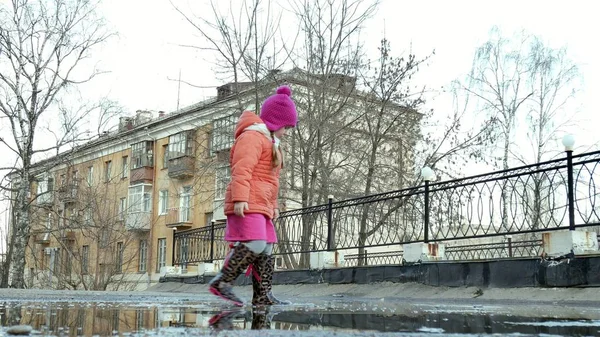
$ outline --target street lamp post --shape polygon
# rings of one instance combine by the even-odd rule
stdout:
[[[562,142],[563,146],[564,146],[567,158],[568,192],[568,208],[569,224],[569,228],[571,231],[575,230],[575,225],[574,198],[574,189],[573,168],[573,164],[572,155],[575,142],[574,135],[568,134],[563,137]]]

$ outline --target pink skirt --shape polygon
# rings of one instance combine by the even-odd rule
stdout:
[[[278,241],[273,222],[265,215],[257,213],[247,214],[243,217],[228,214],[225,235],[225,240],[229,242],[243,242],[257,240],[264,240],[268,243],[275,243]]]

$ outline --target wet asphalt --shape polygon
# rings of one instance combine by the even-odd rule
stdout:
[[[574,295],[557,295],[553,293],[532,300],[524,296],[494,296],[490,298],[475,295],[463,296],[456,289],[457,297],[440,293],[438,297],[431,296],[424,291],[408,296],[369,296],[352,289],[346,292],[336,288],[320,291],[313,286],[313,292],[306,289],[300,294],[293,295],[298,289],[281,289],[282,298],[292,300],[294,304],[289,306],[273,306],[269,308],[253,308],[249,306],[237,309],[212,296],[201,287],[192,292],[162,291],[122,292],[98,292],[0,289],[0,336],[7,336],[11,326],[22,324],[32,327],[31,335],[50,336],[289,336],[486,336],[531,336],[543,334],[549,336],[600,336],[600,303],[594,299],[582,300]],[[248,299],[250,293],[248,287],[240,287],[238,294]]]

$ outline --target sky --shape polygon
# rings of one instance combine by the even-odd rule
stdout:
[[[418,79],[431,88],[437,89],[466,74],[470,69],[475,48],[486,40],[492,26],[497,25],[507,35],[522,29],[539,36],[552,47],[566,46],[570,57],[580,68],[584,76],[584,89],[577,97],[578,119],[596,121],[595,112],[600,107],[592,95],[600,89],[600,50],[591,42],[597,40],[591,35],[600,31],[600,25],[593,15],[593,5],[586,1],[572,1],[568,6],[558,1],[515,1],[427,0],[415,1],[383,0],[373,19],[369,21],[361,35],[368,50],[375,51],[383,34],[390,42],[395,53],[410,49],[418,56],[425,56],[436,50],[429,66],[420,71]],[[215,94],[215,87],[223,83],[216,79],[210,61],[214,56],[209,52],[196,52],[179,45],[197,43],[203,40],[193,34],[193,29],[174,9],[169,0],[104,0],[101,10],[111,27],[120,34],[97,53],[101,68],[111,71],[87,86],[84,91],[89,95],[108,96],[118,101],[132,114],[139,109],[174,111],[179,101],[180,107],[192,104]],[[587,133],[575,136],[579,145],[596,143],[587,130],[576,129]],[[177,79],[181,70],[181,80],[212,88],[198,89],[182,84],[179,93]],[[207,0],[195,1],[197,13],[208,13]],[[188,0],[172,0],[178,6],[188,9]],[[284,10],[289,10],[288,0],[274,1]],[[281,30],[289,29],[282,24]],[[440,109],[444,106],[433,106]]]
[[[600,89],[600,48],[594,43],[600,30],[600,21],[595,16],[594,1],[516,0],[493,1],[489,0],[421,0],[417,1],[383,0],[373,19],[369,21],[361,35],[367,48],[375,51],[383,34],[390,41],[394,52],[411,49],[417,56],[425,56],[436,50],[429,66],[420,71],[418,79],[431,88],[439,88],[464,75],[470,70],[474,52],[478,45],[486,41],[491,28],[496,25],[507,35],[522,29],[539,36],[552,47],[567,47],[570,58],[579,66],[584,78],[583,91],[578,94],[573,109],[581,123],[565,131],[574,134],[581,151],[585,151],[598,142],[594,127],[598,125],[600,105],[595,97]],[[210,61],[214,56],[208,52],[198,53],[179,45],[201,41],[190,26],[174,9],[169,0],[103,0],[101,7],[101,13],[118,36],[112,39],[94,53],[99,68],[108,72],[80,89],[86,99],[108,97],[118,102],[132,115],[139,109],[173,111],[179,106],[183,107],[215,95],[217,86],[223,84],[215,76]],[[177,79],[180,71],[182,80],[212,88],[198,89],[182,84],[179,93]],[[436,109],[446,109],[447,101],[440,99],[429,104]],[[208,13],[205,0],[194,1],[200,13]],[[284,9],[289,8],[288,0],[274,1]],[[187,7],[188,0],[172,0],[179,6]],[[282,23],[281,29],[289,29]]]

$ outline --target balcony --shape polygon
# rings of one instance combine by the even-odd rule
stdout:
[[[60,186],[58,190],[59,194],[59,201],[65,203],[69,203],[76,202],[78,198],[79,194],[79,184],[77,183],[71,183]]]
[[[34,234],[34,242],[38,244],[49,244],[50,242],[50,238],[51,236],[49,232],[39,232]]]
[[[125,226],[128,231],[149,231],[151,228],[151,212],[137,212],[133,213],[127,213],[125,221]]]
[[[190,207],[177,207],[175,208],[171,208],[167,209],[166,221],[165,222],[167,227],[174,228],[178,230],[190,229],[192,227],[192,223],[193,209]]]
[[[130,185],[134,185],[140,183],[148,183],[153,181],[154,175],[154,168],[150,166],[141,166],[143,167],[135,168],[131,169],[130,174]]]
[[[186,179],[194,176],[195,164],[195,157],[185,155],[180,157],[169,159],[168,170],[168,175],[170,178],[181,179]]]

